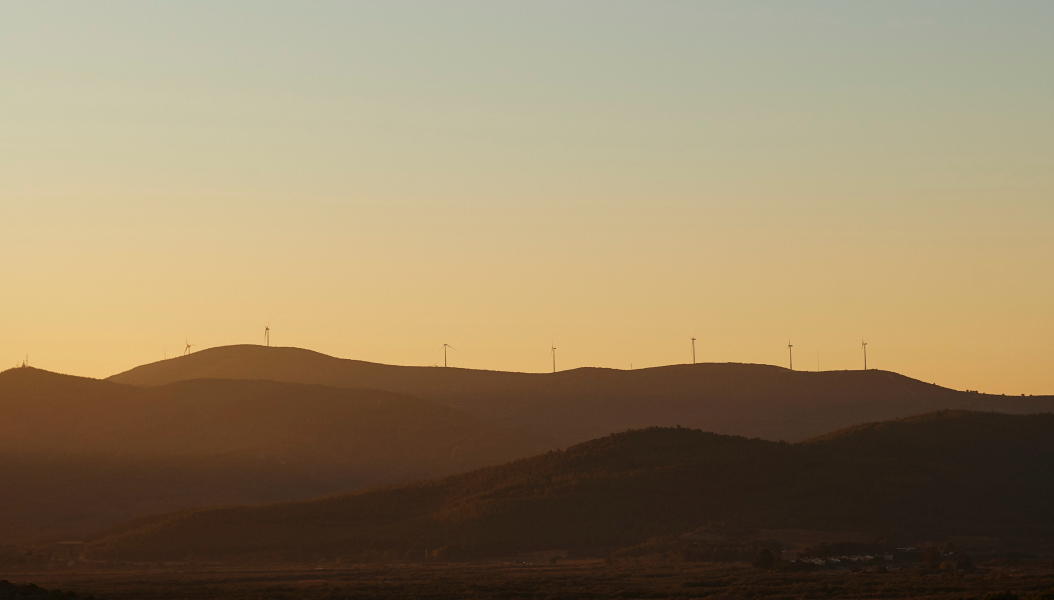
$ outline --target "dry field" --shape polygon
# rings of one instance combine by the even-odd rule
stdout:
[[[807,573],[783,573],[764,571],[741,564],[691,563],[650,563],[627,560],[608,565],[601,561],[565,561],[554,565],[497,563],[455,564],[359,565],[320,569],[297,567],[247,568],[200,568],[56,572],[30,572],[0,574],[14,583],[32,582],[46,589],[73,590],[81,599],[91,594],[100,600],[224,599],[267,600],[428,598],[504,598],[511,599],[578,598],[763,598],[767,599],[850,598],[982,598],[993,592],[1007,591],[1023,598],[1054,598],[1054,569],[1048,560],[986,566],[974,574],[924,574],[914,567],[884,573],[829,570]]]

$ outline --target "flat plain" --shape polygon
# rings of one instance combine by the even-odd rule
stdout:
[[[555,563],[523,563],[379,564],[324,567],[274,566],[255,568],[216,568],[187,566],[130,570],[25,572],[2,575],[13,582],[32,582],[46,589],[72,590],[81,598],[91,595],[100,600],[162,600],[175,599],[290,600],[422,598],[430,599],[469,598],[537,599],[548,598],[598,599],[603,598],[762,598],[766,599],[873,598],[982,598],[994,592],[1008,592],[1024,599],[1054,599],[1054,568],[1049,560],[992,559],[972,574],[940,572],[929,573],[909,564],[880,574],[876,569],[827,569],[811,572],[766,571],[740,563],[683,563],[641,560],[571,560]]]

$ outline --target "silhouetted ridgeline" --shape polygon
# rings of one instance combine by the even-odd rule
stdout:
[[[681,535],[715,522],[739,529],[798,529],[867,532],[877,538],[938,541],[947,535],[1052,540],[1054,536],[1054,415],[1021,416],[951,411],[853,428],[796,445],[719,435],[688,429],[653,428],[611,435],[570,448],[442,479],[308,501],[265,506],[197,510],[145,520],[97,537],[87,548],[93,557],[139,560],[188,559],[304,560],[322,558],[466,558],[565,548],[579,554],[602,554],[656,537]]]
[[[542,446],[526,436],[488,424],[473,416],[428,401],[393,393],[263,381],[197,380],[147,388],[55,374],[31,368],[17,368],[0,374],[0,543],[68,539],[140,516],[205,505],[258,503],[307,498],[364,487],[436,477],[536,453]]]
[[[557,373],[531,374],[449,368],[392,366],[337,358],[302,349],[244,345],[208,349],[178,358],[141,366],[110,378],[114,382],[150,386],[198,378],[256,379],[374,389],[409,394],[465,411],[503,427],[514,428],[549,440],[551,447],[562,447],[624,430],[652,426],[685,426],[713,432],[774,440],[796,441],[860,423],[893,419],[944,409],[994,411],[1018,414],[1054,411],[1054,397],[1009,397],[954,391],[885,371],[851,371],[805,372],[764,365],[736,364],[677,365],[629,371],[586,367]]]

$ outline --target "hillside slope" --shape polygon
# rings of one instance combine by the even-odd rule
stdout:
[[[236,560],[411,558],[439,554],[449,557],[481,557],[550,549],[568,549],[584,554],[599,554],[661,536],[679,535],[718,521],[730,527],[868,532],[877,538],[938,540],[950,535],[1051,539],[1054,529],[1054,415],[1018,416],[969,412],[941,412],[905,420],[861,427],[794,445],[680,429],[652,428],[613,435],[566,449],[439,480],[313,500],[259,507],[198,510],[147,520],[99,536],[88,546],[92,556],[142,560],[183,559]]]
[[[243,345],[208,349],[182,357],[145,365],[109,378],[114,382],[150,386],[198,378],[257,379],[319,384],[348,388],[368,388],[409,394],[474,414],[492,423],[547,438],[555,448],[634,428],[680,425],[720,433],[775,440],[797,441],[860,423],[893,419],[944,409],[960,409],[1021,414],[1054,411],[1054,397],[1007,397],[955,391],[885,371],[853,371],[805,372],[764,365],[736,364],[679,365],[626,371],[613,369],[583,368],[551,374],[531,374],[449,368],[392,366],[337,358],[302,349]]]
[[[351,489],[435,477],[524,456],[540,449],[540,445],[526,436],[501,429],[462,412],[427,401],[393,393],[263,381],[196,380],[146,388],[62,375],[21,367],[0,374],[0,541],[9,542],[79,534],[138,516],[202,505],[265,502],[307,498]]]

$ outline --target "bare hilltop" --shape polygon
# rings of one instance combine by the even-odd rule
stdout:
[[[282,561],[286,560],[421,561],[428,557],[452,560],[506,556],[560,549],[581,557],[629,553],[639,544],[660,545],[665,551],[700,556],[736,552],[751,540],[765,542],[765,530],[806,530],[857,533],[863,540],[907,543],[954,538],[990,538],[1049,548],[1054,524],[1049,508],[1054,499],[1054,415],[1007,415],[961,411],[943,412],[855,427],[794,445],[679,428],[652,428],[616,434],[554,452],[442,479],[295,503],[192,511],[140,521],[98,536],[89,545],[89,552],[98,559]]]
[[[524,434],[495,426],[464,412],[404,394],[269,381],[198,379],[151,387],[140,387],[53,373],[32,368],[16,368],[0,374],[0,544],[74,537],[140,516],[206,505],[258,503],[309,498],[353,489],[425,479],[498,463],[538,451],[545,446]]]
[[[137,518],[205,506],[269,504],[433,479],[567,447],[629,430],[679,426],[722,435],[795,442],[856,425],[951,409],[1018,414],[1051,412],[1053,397],[1007,397],[955,391],[885,371],[796,372],[773,366],[745,364],[678,365],[629,371],[593,368],[538,374],[448,368],[395,366],[340,359],[303,349],[247,346],[220,347],[142,366],[104,380],[73,377],[26,367],[0,372],[0,472],[5,490],[0,496],[0,544],[72,539]]]
[[[192,379],[209,378],[268,380],[356,389],[372,389],[411,395],[469,413],[497,425],[547,440],[552,447],[563,447],[620,431],[651,426],[685,426],[711,432],[774,440],[798,441],[860,423],[893,419],[944,409],[955,409],[1025,414],[1054,410],[1054,396],[1013,397],[957,391],[881,370],[807,372],[766,365],[729,363],[686,364],[634,370],[582,368],[552,373],[522,373],[434,367],[397,366],[336,358],[305,349],[246,345],[211,348],[183,357],[144,365],[109,378],[114,382],[142,386],[154,386]]]

